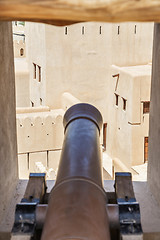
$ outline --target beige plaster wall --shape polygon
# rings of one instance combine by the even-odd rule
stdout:
[[[28,23],[27,28],[28,41],[27,45],[29,62],[31,73],[30,82],[31,80],[31,97],[37,107],[39,104],[39,98],[42,97],[44,104],[54,109],[61,107],[61,96],[64,92],[68,92],[83,102],[88,102],[98,107],[103,114],[104,118],[106,118],[108,103],[106,99],[108,84],[110,84],[110,65],[115,64],[119,66],[142,65],[151,62],[152,37],[153,23],[123,23],[119,24],[95,23],[81,23],[66,27],[56,27],[42,24]],[[34,80],[33,79],[33,66],[32,62],[42,66],[42,70],[44,74],[46,85],[46,87]],[[119,34],[117,33],[119,25],[120,27]],[[136,34],[135,31],[135,25],[136,27]]]
[[[64,92],[62,95],[61,101],[62,107],[65,111],[69,108],[75,104],[81,103],[80,102],[80,100],[74,97],[74,96],[67,92]]]
[[[153,30],[153,23],[146,23],[135,22],[131,23],[127,23],[113,24],[112,31],[112,63],[116,65],[121,66],[144,65],[150,63],[152,59],[152,52]],[[119,35],[118,32],[118,25],[119,27]],[[135,32],[135,28],[136,26],[136,30]]]
[[[13,192],[18,179],[17,147],[16,134],[16,121],[15,98],[15,89],[14,68],[13,47],[11,23],[7,22],[0,22],[0,114],[1,118],[0,123],[0,167],[0,211],[0,222],[3,218],[3,213],[9,202]]]
[[[12,27],[13,37],[13,41],[14,57],[17,58],[22,58],[26,57],[26,50],[25,37],[25,26],[19,25],[16,26],[13,21],[12,23]],[[23,54],[24,52],[23,56],[21,56],[20,51],[21,47],[23,50]],[[22,36],[23,34],[24,36]]]
[[[29,177],[29,173],[32,172],[45,172],[46,174],[46,179],[48,180],[52,180],[56,178],[58,167],[60,159],[61,149],[59,150],[55,150],[43,151],[19,154],[18,155],[19,176],[20,179],[28,179]]]
[[[26,26],[27,30],[27,38],[28,60],[31,74],[30,79],[31,92],[30,99],[34,102],[35,106],[40,106],[39,99],[43,98],[43,103],[51,109],[66,108],[71,105],[71,98],[63,94],[67,92],[80,101],[89,103],[94,105],[101,111],[105,123],[108,123],[107,128],[107,152],[112,159],[117,158],[129,168],[133,165],[143,163],[144,157],[144,136],[148,136],[148,118],[142,114],[142,105],[141,101],[148,101],[150,93],[150,72],[151,66],[147,64],[151,62],[152,39],[153,23],[123,23],[119,24],[95,23],[82,23],[64,27],[56,27],[48,25],[30,23]],[[38,65],[42,65],[42,82],[40,83],[33,78],[33,62]],[[118,80],[111,75],[120,74],[120,83],[115,91],[116,80]],[[123,112],[122,105],[122,98],[127,99],[127,109]],[[115,92],[119,95],[119,107],[115,108]],[[127,144],[123,143],[127,138]],[[137,146],[141,149],[136,151]]]
[[[28,64],[25,58],[23,59],[18,59],[16,58],[14,62],[15,66],[15,73],[16,91],[16,107],[29,107],[30,105],[30,82],[29,73]]]
[[[46,51],[45,30],[45,26],[44,24],[26,23],[26,47],[27,45],[26,54],[27,60],[29,65],[30,79],[30,101],[32,101],[33,102],[35,107],[41,106],[40,105],[40,97],[42,100],[42,105],[47,105],[45,101],[46,91]],[[41,82],[38,81],[38,70],[37,71],[37,77],[35,80],[34,77],[34,70],[33,63],[41,67]],[[31,107],[31,102],[30,105]]]
[[[143,105],[142,101],[150,101],[151,70],[151,65],[144,65],[125,67],[120,67],[113,65],[111,68],[111,76],[113,76],[118,73],[119,77],[118,83],[116,89],[117,77],[111,77],[112,83],[109,85],[110,91],[108,89],[108,102],[109,104],[106,121],[108,125],[107,126],[107,143],[106,150],[109,155],[114,159],[118,159],[129,168],[134,165],[143,164],[144,162],[144,137],[147,137],[149,134],[149,114],[143,114]],[[123,98],[127,100],[126,105],[126,110],[123,110]],[[118,106],[116,106],[116,101],[115,92],[118,96]]]
[[[15,40],[13,41],[14,51],[14,57],[17,58],[22,58],[26,57],[26,49],[25,42],[21,41],[23,40],[17,41],[19,40]],[[23,49],[23,56],[21,53],[21,49]]]
[[[42,107],[42,106],[38,107],[33,107],[35,108],[31,107],[18,107],[16,108],[16,112],[17,114],[26,113],[34,113],[45,112],[49,112],[50,111],[49,107],[45,106]]]
[[[84,24],[78,24],[67,27],[67,34],[65,34],[65,28],[57,28],[46,26],[46,47],[47,54],[46,77],[47,81],[46,90],[47,94],[46,97],[47,105],[54,108],[60,107],[60,98],[64,91],[68,92],[83,102],[89,102],[100,106],[103,104],[96,104],[103,99],[105,95],[104,91],[107,83],[107,70],[111,61],[111,51],[112,25],[108,24],[88,23]],[[100,25],[102,25],[102,34],[99,34]],[[56,100],[52,100],[53,92]],[[81,33],[84,26],[84,34]],[[55,87],[57,91],[54,91]]]
[[[78,24],[67,27],[67,34],[65,34],[66,29],[53,27],[46,25],[46,74],[47,83],[46,88],[46,104],[53,108],[60,108],[59,100],[64,91],[70,92],[74,96],[81,100],[83,102],[87,102],[92,103],[99,108],[105,117],[106,113],[107,103],[106,98],[110,75],[109,68],[111,64],[115,64],[119,66],[142,65],[151,62],[152,34],[153,24],[129,23],[116,24],[98,23],[86,23],[84,24]],[[120,26],[120,31],[118,35],[117,31],[118,26]],[[136,35],[134,32],[136,24]],[[55,97],[53,101],[53,92]],[[100,26],[101,28],[101,35],[100,32]],[[84,29],[84,35],[82,32]]]
[[[41,151],[49,150],[62,149],[63,133],[62,115],[56,112],[52,111],[43,116],[37,113],[36,115],[31,116],[27,114],[19,114],[17,117],[17,128],[18,148],[18,153],[38,152]]]
[[[61,149],[62,149],[63,138],[64,132],[62,120],[63,120],[64,111],[62,109],[42,112],[39,107],[39,112],[35,112],[34,108],[30,108],[30,113],[21,113],[17,114],[17,128],[18,150],[19,177],[21,179],[25,179],[29,177],[29,172],[46,172],[47,175],[47,179],[55,179],[57,169],[59,161]]]

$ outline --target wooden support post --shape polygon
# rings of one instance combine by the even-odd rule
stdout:
[[[150,186],[151,191],[154,195],[157,201],[157,203],[160,203],[160,150],[160,146],[159,148],[160,142],[160,24],[156,23],[154,27],[154,31],[153,52],[152,71],[151,92],[150,110],[149,129],[149,149],[148,170],[148,182]]]

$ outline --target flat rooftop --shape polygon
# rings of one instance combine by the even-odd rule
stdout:
[[[130,75],[134,77],[141,76],[151,76],[152,66],[151,64],[145,64],[147,65],[143,65],[129,66],[125,66],[121,67],[116,65],[112,65],[112,68],[116,69],[117,71],[120,70],[118,71],[123,72]]]

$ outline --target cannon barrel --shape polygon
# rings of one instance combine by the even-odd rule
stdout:
[[[72,239],[81,240],[110,240],[109,222],[106,207],[106,195],[103,188],[102,177],[102,169],[100,145],[100,130],[102,126],[102,117],[99,111],[91,105],[87,104],[77,104],[68,109],[64,116],[64,121],[63,121],[65,132],[64,140],[58,172],[55,184],[51,192],[46,216],[42,234],[42,240],[74,240]]]

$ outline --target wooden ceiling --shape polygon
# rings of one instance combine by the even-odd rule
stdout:
[[[17,20],[40,22],[52,24],[59,26],[69,25],[78,22],[92,21],[109,22],[114,22],[137,21],[147,22],[149,21],[160,22],[160,0],[0,0],[0,20],[12,21]]]

